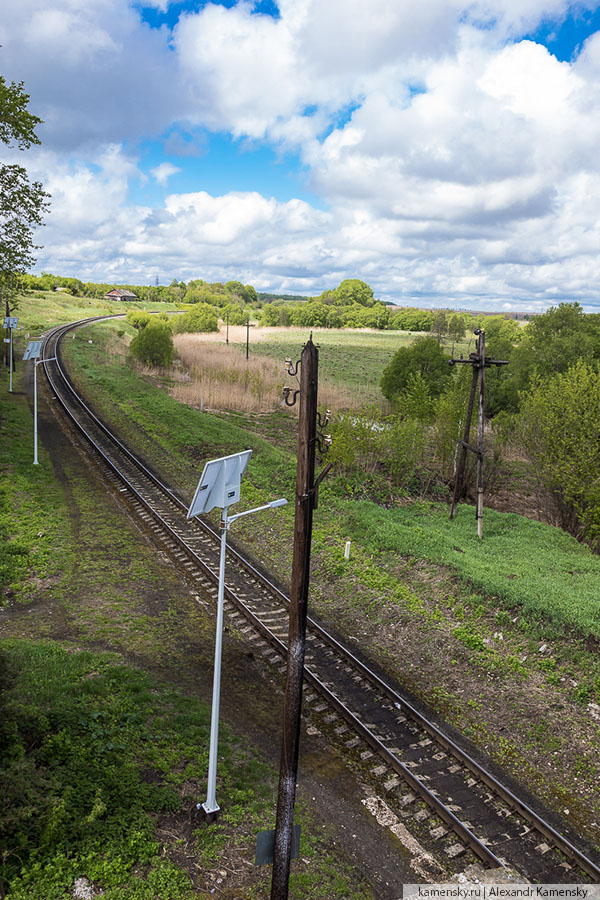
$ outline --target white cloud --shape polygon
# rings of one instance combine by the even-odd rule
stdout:
[[[164,162],[149,170],[159,185],[166,186],[168,179],[182,170],[180,168],[168,162]]]
[[[9,0],[3,6],[0,21],[0,66],[6,78],[24,82],[31,97],[31,110],[45,120],[38,132],[46,147],[74,153],[97,148],[98,144],[138,140],[161,132],[186,110],[187,98],[177,75],[176,60],[169,48],[167,30],[154,30],[142,25],[135,10],[120,0],[94,0]]]
[[[158,259],[165,277],[222,279],[237,274],[260,287],[315,292],[347,276],[365,277],[382,296],[413,298],[431,295],[464,306],[468,297],[547,303],[563,296],[590,302],[600,294],[598,197],[600,193],[600,34],[591,37],[573,62],[559,62],[543,45],[520,38],[544,21],[560,22],[570,9],[568,0],[434,0],[416,5],[405,0],[279,0],[280,19],[255,14],[253,3],[241,1],[229,8],[211,3],[182,17],[174,32],[144,26],[134,8],[115,0],[13,0],[0,21],[0,61],[7,77],[25,81],[33,111],[45,118],[43,151],[31,157],[53,198],[53,211],[40,238],[46,244],[39,266],[89,277],[153,280]],[[191,156],[204,152],[198,132],[214,129],[300,153],[309,187],[326,208],[326,213],[297,199],[282,203],[254,192],[195,190],[170,195],[155,209],[132,203],[130,187],[142,179],[136,142],[169,133],[168,150]],[[180,168],[165,160],[149,170],[162,188]],[[169,0],[153,0],[152,6],[165,11]]]

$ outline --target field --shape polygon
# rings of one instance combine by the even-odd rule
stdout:
[[[284,383],[292,383],[284,367],[284,359],[289,356],[295,364],[310,333],[319,350],[319,403],[338,411],[346,411],[375,406],[384,413],[389,412],[389,404],[380,391],[381,376],[396,350],[411,343],[419,334],[404,332],[386,332],[364,329],[251,328],[248,365],[246,362],[246,327],[238,326],[229,328],[229,347],[224,343],[225,331],[222,326],[219,334],[201,335],[188,334],[175,336],[175,345],[191,378],[181,382],[174,391],[175,398],[199,407],[202,397],[209,408],[269,412],[281,403],[281,388]],[[469,345],[468,341],[448,346],[457,353],[465,352]]]

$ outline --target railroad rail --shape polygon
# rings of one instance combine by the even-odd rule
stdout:
[[[307,634],[305,707],[348,755],[353,754],[394,814],[420,832],[433,859],[441,859],[440,872],[474,857],[489,868],[509,866],[536,883],[600,882],[600,864],[576,845],[577,837],[566,837],[419,711],[403,695],[310,617]],[[185,519],[188,504],[136,457],[98,417],[77,392],[63,366],[59,342],[71,329],[113,317],[103,315],[53,329],[44,339],[43,358],[56,357],[42,365],[53,394],[67,418],[99,460],[118,493],[170,555],[205,592],[216,598],[220,537],[206,521]],[[289,598],[237,550],[229,546],[225,609],[237,631],[262,651],[279,670],[284,671]]]

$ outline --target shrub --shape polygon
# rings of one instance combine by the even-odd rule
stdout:
[[[135,358],[146,364],[165,367],[171,365],[174,357],[174,347],[170,328],[167,324],[158,320],[151,319],[146,326],[141,329],[130,345],[130,351]]]
[[[220,310],[220,317],[223,322],[228,321],[230,325],[238,326],[241,325],[246,325],[248,316],[242,307],[238,304],[229,304]]]
[[[451,370],[448,364],[448,360],[435,338],[429,337],[418,338],[409,347],[402,347],[397,351],[388,365],[384,370],[381,381],[381,389],[385,397],[391,399],[400,394],[409,386],[411,378],[417,374],[421,375],[432,397],[439,396],[451,378]]]
[[[147,312],[143,310],[129,309],[126,314],[126,319],[128,323],[138,330],[142,330],[151,320],[152,316]]]
[[[175,318],[174,325],[174,329],[175,333],[201,333],[218,332],[219,329],[217,316],[213,307],[203,303],[199,303],[182,315]]]

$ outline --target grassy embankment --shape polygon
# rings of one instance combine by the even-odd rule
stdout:
[[[38,336],[44,331],[53,326],[89,317],[125,313],[130,308],[164,311],[175,311],[176,305],[167,303],[146,303],[138,302],[106,301],[93,298],[79,298],[63,292],[41,291],[25,295],[20,298],[18,307],[14,314],[19,318],[18,330],[15,334],[15,340],[22,344],[25,336],[33,338]]]
[[[191,806],[204,795],[207,763],[209,709],[196,695],[209,696],[212,623],[180,582],[106,496],[101,485],[82,470],[80,458],[63,447],[50,458],[41,444],[39,467],[32,467],[32,418],[22,387],[23,365],[19,367],[12,396],[3,384],[0,399],[0,588],[4,606],[0,614],[0,778],[4,787],[0,830],[0,891],[14,900],[61,900],[72,895],[75,878],[87,878],[107,900],[180,900],[209,896],[217,884],[223,897],[265,898],[270,870],[252,868],[254,834],[273,825],[276,774],[251,742],[222,726],[219,768],[219,800],[225,810],[218,825],[193,830],[188,823]],[[303,825],[302,863],[296,864],[290,893],[295,898],[344,897],[366,900],[370,895],[338,857],[334,859],[302,803],[298,816]],[[52,440],[52,424],[41,417],[44,440]],[[237,656],[225,647],[226,662],[232,667]],[[252,709],[260,722],[260,701]]]
[[[387,667],[398,679],[486,749],[500,763],[533,786],[557,809],[568,803],[572,817],[579,798],[581,825],[600,811],[597,762],[591,753],[600,733],[586,706],[600,699],[600,671],[597,652],[600,627],[597,599],[600,595],[600,559],[559,530],[522,517],[485,510],[485,541],[476,540],[473,510],[465,505],[451,524],[446,506],[424,503],[387,510],[370,502],[350,502],[343,479],[332,475],[322,486],[313,539],[312,610]],[[69,343],[69,356],[83,386],[103,413],[184,495],[191,496],[205,459],[250,447],[254,452],[243,486],[242,503],[255,506],[276,496],[292,496],[294,480],[294,420],[282,411],[262,416],[202,413],[174,402],[164,389],[172,387],[171,377],[141,377],[115,343],[114,327],[95,328],[93,346],[82,338]],[[291,566],[292,512],[291,507],[237,524],[233,535],[286,582]],[[351,560],[343,560],[344,540],[353,539]],[[571,779],[578,778],[574,793]]]

